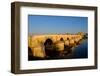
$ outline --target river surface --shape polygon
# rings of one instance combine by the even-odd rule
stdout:
[[[57,56],[59,55],[55,56],[57,55],[53,55],[53,57],[45,58],[39,58],[31,56],[29,59],[30,60],[47,60],[60,59],[77,59],[88,58],[88,39],[82,39],[84,40],[80,41],[80,43],[74,47],[70,49],[69,50],[70,51],[66,54],[63,55],[65,56]],[[65,48],[65,52],[66,51],[68,51],[68,48],[67,50]],[[53,52],[54,54],[54,51]]]
[[[53,57],[55,58],[50,58],[50,60],[53,59],[77,59],[84,58],[88,58],[88,39],[85,39],[81,41],[80,44],[77,45],[70,50],[72,52],[69,52],[66,56],[66,54],[62,57],[63,56]],[[66,49],[66,51],[67,51],[67,50]]]
[[[88,58],[88,39],[84,39],[86,40],[82,40],[80,44],[80,45],[77,46],[73,48],[72,55],[68,58]]]

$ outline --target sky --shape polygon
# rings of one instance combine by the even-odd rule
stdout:
[[[82,17],[68,16],[57,16],[43,15],[28,15],[28,33],[31,34],[57,34],[72,33],[73,34],[79,32],[83,32],[87,33],[88,29],[88,18],[86,17]]]

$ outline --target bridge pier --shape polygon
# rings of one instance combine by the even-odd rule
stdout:
[[[46,49],[47,51],[46,47],[47,45],[51,46],[51,51],[50,50],[49,48],[50,53],[52,50],[52,53],[56,52],[54,53],[56,53],[60,52],[58,53],[63,53],[63,52],[65,49],[69,51],[70,49],[72,47],[76,45],[77,45],[77,44],[82,38],[82,36],[80,35],[34,35],[36,36],[32,36],[28,37],[28,46],[32,49],[32,53],[33,57],[35,56],[36,57],[45,58],[47,54],[46,53]],[[51,44],[49,41],[49,43],[45,43],[49,40],[51,40]],[[55,47],[57,49],[54,50]],[[69,46],[70,48],[68,48]],[[52,49],[53,48],[53,51]],[[49,57],[49,54],[48,55]]]

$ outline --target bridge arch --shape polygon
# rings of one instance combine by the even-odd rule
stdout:
[[[45,51],[47,58],[53,58],[59,55],[59,53],[56,49],[54,45],[53,40],[51,38],[47,38],[49,39],[46,39],[45,44],[44,42]]]

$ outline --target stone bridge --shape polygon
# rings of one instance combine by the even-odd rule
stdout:
[[[31,54],[29,51],[29,55],[35,56],[38,57],[45,57],[46,55],[45,49],[46,45],[45,45],[49,39],[50,41],[51,39],[52,44],[54,44],[58,49],[58,51],[63,51],[65,45],[68,46],[72,47],[76,45],[78,42],[79,44],[80,39],[81,41],[83,37],[83,35],[77,34],[70,34],[64,35],[66,34],[62,35],[63,34],[59,35],[61,34],[58,34],[54,35],[37,35],[29,36],[28,39],[28,51],[31,50]]]

